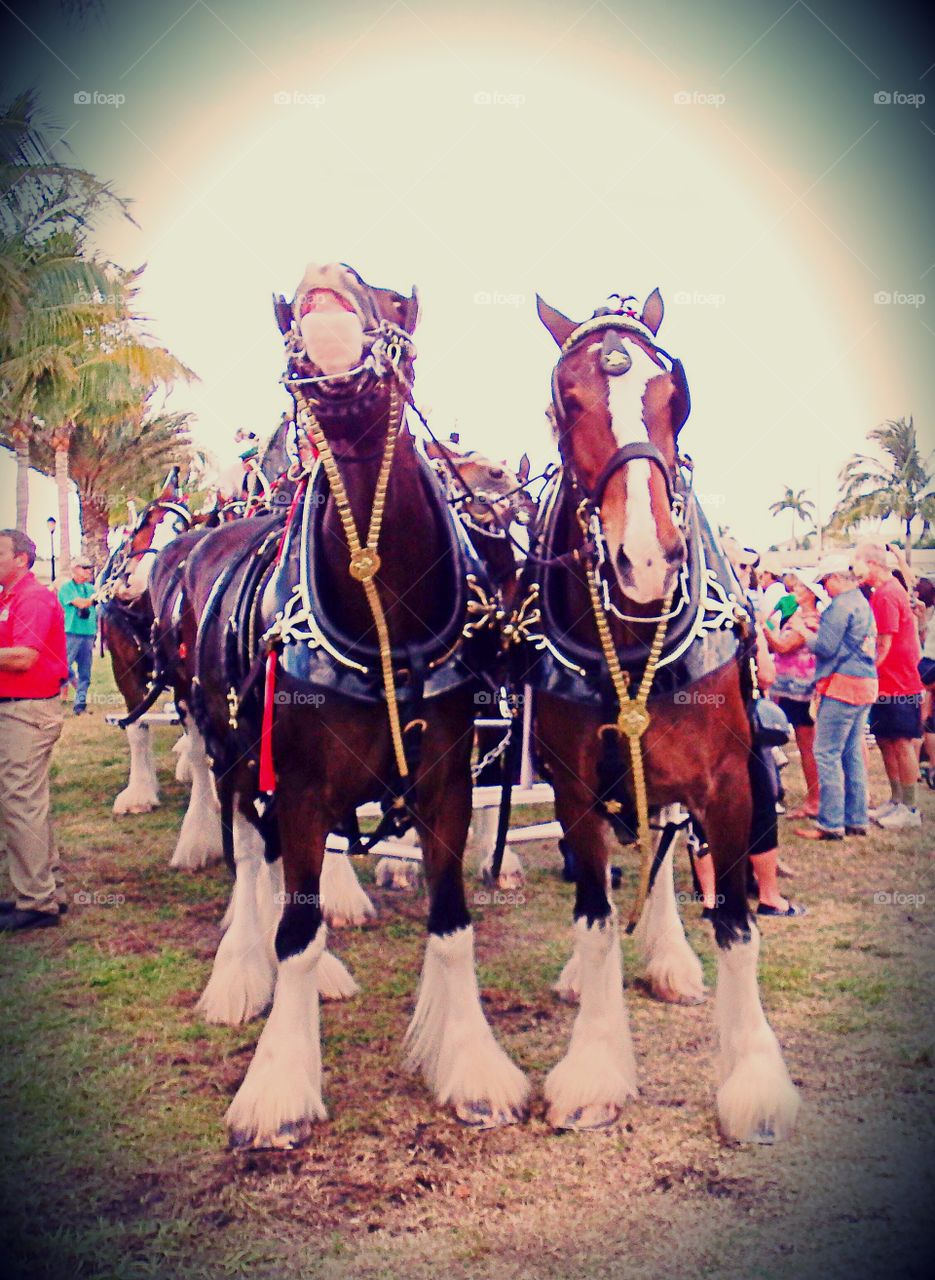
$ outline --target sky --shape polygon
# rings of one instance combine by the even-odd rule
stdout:
[[[658,285],[667,306],[659,341],[685,362],[694,406],[680,442],[696,461],[696,485],[711,518],[754,546],[788,538],[788,515],[776,522],[767,510],[787,486],[805,489],[826,519],[835,503],[839,468],[880,421],[912,413],[925,448],[935,447],[933,421],[935,93],[935,52],[920,19],[878,5],[772,0],[557,0],[517,3],[346,0],[343,4],[182,0],[110,3],[81,22],[63,16],[61,5],[0,0],[0,30],[9,50],[0,97],[35,84],[72,157],[132,198],[135,224],[109,217],[96,233],[101,250],[126,267],[147,263],[140,300],[151,332],[200,375],[200,383],[173,391],[171,407],[194,411],[193,436],[224,465],[232,459],[237,428],[268,432],[284,407],[282,343],[272,317],[271,293],[292,294],[308,261],[347,261],[372,283],[421,294],[416,397],[439,435],[456,429],[468,445],[514,462],[525,449],[539,465],[554,456],[544,414],[555,347],[535,316],[535,294],[582,320],[612,291],[644,297]]]

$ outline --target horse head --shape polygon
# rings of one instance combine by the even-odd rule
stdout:
[[[386,422],[394,380],[410,386],[415,349],[411,339],[418,317],[418,298],[415,288],[410,297],[369,285],[350,267],[333,263],[322,266],[309,263],[290,303],[282,296],[274,297],[274,312],[286,346],[288,366],[284,381],[293,396],[309,405],[329,436],[355,444],[368,434],[371,427]]]
[[[157,497],[146,507],[122,545],[118,548],[105,575],[108,593],[125,602],[130,603],[140,598],[146,591],[154,556],[192,526],[192,516],[185,504],[179,483],[180,467],[174,466],[166,478]]]
[[[451,445],[429,440],[426,445],[426,452],[446,486],[450,502],[456,505],[459,513],[483,528],[489,526],[504,528],[511,523],[529,524],[536,513],[536,503],[523,486],[528,481],[530,466],[528,455],[523,455],[515,472],[505,461],[497,462],[474,450],[463,451]]]
[[[537,297],[538,316],[561,350],[552,381],[554,419],[564,466],[581,492],[590,515],[596,517],[619,588],[632,601],[643,606],[666,598],[672,590],[687,553],[681,527],[682,503],[675,491],[678,457],[678,435],[691,407],[682,364],[668,355],[655,341],[664,310],[661,294],[655,289],[641,308],[633,297],[614,295],[586,321],[576,323]]]

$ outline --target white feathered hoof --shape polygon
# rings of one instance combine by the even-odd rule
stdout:
[[[552,989],[557,998],[565,1003],[574,1004],[579,1002],[581,993],[580,964],[580,956],[577,947],[564,967]]]
[[[580,1107],[565,1115],[558,1114],[555,1108],[550,1108],[547,1116],[548,1122],[554,1129],[566,1131],[590,1131],[608,1128],[617,1122],[622,1112],[622,1107],[611,1103],[596,1103]]]
[[[319,994],[322,999],[330,1001],[338,1001],[351,998],[359,993],[360,988],[343,963],[331,952],[326,950],[319,960],[316,971]]]
[[[321,1060],[319,1026],[319,998],[316,971],[324,953],[327,931],[322,925],[304,951],[280,962],[273,1007],[261,1035],[252,1062],[226,1116],[230,1145],[237,1148],[270,1149],[291,1149],[308,1140],[315,1122],[328,1118],[321,1094]]]
[[[128,786],[116,797],[113,807],[113,813],[117,816],[123,816],[149,813],[159,807],[160,803],[157,793],[145,788]]]
[[[463,1126],[481,1130],[487,1130],[524,1122],[528,1117],[528,1107],[493,1108],[485,1101],[456,1103],[453,1109],[456,1118]]]
[[[193,780],[193,773],[190,755],[190,744],[188,735],[184,733],[171,749],[176,757],[175,778],[178,783],[189,786]]]
[[[171,868],[181,870],[200,870],[220,860],[222,856],[222,835],[219,815],[207,807],[199,807],[198,813],[193,813],[193,807],[190,803],[170,864]]]
[[[341,853],[325,852],[320,882],[321,911],[328,924],[336,928],[362,925],[375,918],[376,909],[362,888],[347,855]]]
[[[737,1142],[769,1144],[788,1138],[792,1133],[800,1106],[799,1096],[782,1062],[771,1052],[750,1054],[744,1057],[718,1091],[717,1102],[720,1130],[726,1138]]]
[[[222,938],[208,983],[196,1006],[197,1011],[207,1023],[231,1026],[241,1025],[260,1015],[269,1005],[275,985],[275,968],[270,959],[269,951],[264,939],[255,937],[247,942],[237,938],[235,932],[229,929]]]
[[[504,849],[499,877],[495,881],[493,875],[493,850],[489,853],[482,863],[479,872],[480,878],[486,886],[491,887],[495,886],[504,891],[517,890],[525,884],[525,877],[520,860],[512,848],[507,844]]]
[[[393,891],[410,892],[418,891],[421,881],[421,863],[407,859],[392,857],[384,857],[379,860],[375,869],[375,883],[380,888]]]
[[[656,958],[646,968],[645,979],[654,998],[666,1003],[686,1005],[698,1005],[706,1000],[707,994],[703,978],[703,969],[699,959],[686,943],[684,951]]]

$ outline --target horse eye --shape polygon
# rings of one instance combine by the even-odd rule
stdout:
[[[491,478],[495,480],[503,479],[504,474],[504,470],[497,468],[495,469],[491,469],[490,474]]]

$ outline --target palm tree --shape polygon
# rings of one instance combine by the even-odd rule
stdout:
[[[770,505],[769,510],[776,517],[784,511],[789,510],[792,516],[792,549],[798,549],[798,544],[795,535],[795,523],[797,517],[803,521],[814,520],[816,508],[814,503],[806,497],[807,489],[794,490],[787,486],[782,498]]]
[[[839,529],[852,528],[865,520],[895,518],[901,521],[905,537],[907,561],[911,561],[912,532],[915,521],[929,522],[935,519],[935,475],[931,469],[932,453],[925,457],[920,450],[915,426],[911,417],[889,420],[868,433],[868,438],[883,454],[882,459],[864,454],[855,454],[846,462],[838,477],[844,492],[832,516],[832,526]]]
[[[17,526],[25,529],[28,505],[28,473],[35,422],[35,378],[25,376],[24,363],[32,359],[40,368],[51,346],[79,335],[88,322],[87,305],[92,297],[106,294],[107,271],[97,261],[84,253],[84,235],[102,207],[116,207],[129,217],[127,202],[116,197],[110,187],[87,172],[60,162],[49,139],[49,126],[39,118],[35,93],[19,94],[0,114],[0,364],[20,360],[20,382],[12,387],[7,376],[0,376],[0,441],[14,447],[17,463]]]

